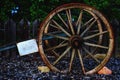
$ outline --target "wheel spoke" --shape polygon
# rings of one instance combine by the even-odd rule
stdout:
[[[52,24],[49,25],[52,26],[54,28],[58,29],[59,31],[60,28]]]
[[[76,25],[77,27],[79,23],[80,25],[82,18],[83,11],[82,9],[79,15],[78,19],[76,23]]]
[[[70,37],[71,35],[61,26],[54,20],[52,20],[64,33]]]
[[[97,20],[96,18],[85,30],[81,33],[81,37],[90,29]]]
[[[99,45],[86,42],[83,43],[88,46],[97,47],[105,49],[108,49],[108,47]]]
[[[82,49],[90,56],[97,62],[100,63],[100,61],[93,56],[92,53],[91,53],[85,48]]]
[[[58,58],[57,60],[53,62],[53,66],[54,65],[57,63],[58,63],[59,60],[67,54],[67,53],[71,48],[72,47],[68,47]]]
[[[68,26],[61,16],[60,15],[59,13],[57,14],[60,19],[64,24],[68,29]]]
[[[82,19],[83,10],[82,10],[79,15],[78,19],[76,23],[76,26],[78,26],[77,33],[78,35],[80,32],[80,31]]]
[[[65,40],[69,40],[70,39],[62,36],[56,35],[54,35],[50,33],[47,33],[44,35],[48,36],[52,36],[53,38],[57,38]]]
[[[83,23],[83,27],[88,25],[94,18],[92,18],[89,20],[84,24]]]
[[[71,12],[69,8],[67,11],[66,9],[66,13],[67,15],[68,21],[70,28],[70,29],[72,32],[72,34],[75,34],[73,27],[72,22]]]
[[[99,32],[99,30],[91,30],[88,32]]]
[[[85,74],[85,70],[82,58],[81,54],[78,48],[77,50],[78,54],[81,65],[83,73]]]
[[[53,49],[52,51],[53,55],[58,58],[59,57],[59,53],[58,55]]]
[[[53,48],[52,52],[58,59],[59,55],[60,54],[57,54],[54,50]],[[62,41],[59,45],[59,46],[63,44],[65,41]]]
[[[53,50],[59,48],[64,47],[68,45],[68,43],[64,43],[64,44],[59,45],[52,47],[51,47],[47,49],[44,50],[47,51]]]
[[[71,60],[70,61],[69,72],[71,71],[73,61],[75,54],[75,49],[73,49],[72,52]]]
[[[107,33],[109,31],[102,31],[104,32],[94,34],[94,35],[89,36],[82,38],[85,40],[90,39],[103,34]]]

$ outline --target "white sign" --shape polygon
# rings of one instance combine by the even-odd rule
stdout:
[[[38,48],[37,43],[35,39],[30,39],[32,40],[29,40],[17,43],[18,53],[19,51],[20,56],[27,55],[33,53],[38,52]]]

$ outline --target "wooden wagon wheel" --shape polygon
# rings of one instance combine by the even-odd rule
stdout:
[[[82,73],[85,74],[90,74],[94,73],[98,71],[106,64],[110,57],[114,46],[114,42],[113,33],[110,25],[106,19],[99,11],[94,8],[84,4],[76,3],[68,3],[70,4],[65,4],[61,6],[58,7],[51,12],[50,12],[46,18],[42,23],[40,26],[39,36],[38,40],[39,50],[41,56],[43,60],[50,69],[54,71],[63,72],[69,72],[75,70],[84,72]],[[106,55],[103,59],[99,59],[94,56],[96,54],[96,50],[97,48],[97,53]],[[90,58],[84,59],[84,57],[89,54]],[[51,55],[51,51],[55,53],[57,56],[56,58],[52,53]],[[76,65],[79,66],[76,70]]]

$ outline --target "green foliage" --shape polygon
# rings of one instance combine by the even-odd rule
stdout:
[[[48,13],[58,6],[64,4],[64,3],[77,2],[84,3],[92,6],[96,8],[106,15],[107,17],[111,19],[116,18],[120,19],[120,0],[80,0],[74,1],[76,0],[72,1],[74,0],[1,0],[0,3],[1,4],[0,7],[1,8],[0,11],[0,19],[4,21],[10,17],[12,16],[12,17],[14,19],[18,21],[23,18],[26,18],[32,21],[36,19],[40,19],[41,21],[46,17]],[[17,14],[13,15],[14,16],[11,15],[11,11],[14,7],[18,6],[19,6],[20,9],[19,9]]]
[[[120,19],[120,7],[117,6],[120,6],[120,0],[84,0],[84,2],[96,8],[106,15],[109,19],[111,19],[115,18]]]
[[[39,2],[43,2],[45,0],[38,0]],[[33,0],[33,1],[34,1],[35,0]]]
[[[109,1],[111,0],[84,0],[85,2],[86,3],[93,6],[98,9],[102,9],[107,7],[111,4],[110,3]]]
[[[7,17],[11,15],[9,14],[11,10],[15,5],[12,1],[8,0],[10,1],[1,0],[0,3],[0,20],[4,20],[3,21],[9,18]]]

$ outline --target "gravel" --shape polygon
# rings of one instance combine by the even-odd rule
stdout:
[[[38,70],[38,66],[40,66],[45,65],[40,56],[38,56],[40,55],[36,53],[34,54],[23,56],[16,55],[16,57],[10,58],[8,58],[4,56],[0,56],[0,80],[120,80],[120,58],[115,58],[111,57],[110,61],[106,64],[107,67],[113,71],[112,75],[102,75],[96,74],[88,75],[86,76],[80,73],[72,73],[66,74],[53,72],[51,71],[47,73],[43,73]]]

